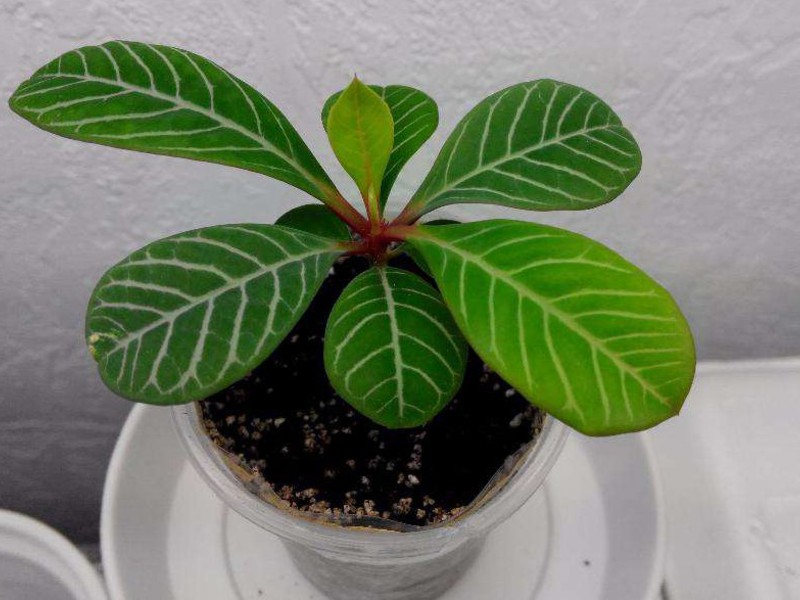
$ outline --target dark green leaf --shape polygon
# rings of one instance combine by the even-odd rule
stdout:
[[[443,147],[432,169],[411,201],[410,212],[416,216],[452,203],[475,203],[496,204],[538,211],[587,209],[609,202],[621,193],[638,174],[641,166],[641,154],[633,137],[613,111],[596,96],[578,87],[549,80],[539,80],[509,87],[483,100],[459,123]]]
[[[332,310],[326,331],[324,355],[326,370],[336,391],[355,408],[378,423],[391,428],[413,427],[424,424],[440,411],[459,389],[465,368],[467,347],[452,318],[436,290],[417,276],[406,271],[389,267],[377,267],[363,273],[350,283]]]
[[[486,221],[474,223],[434,227],[421,226],[409,241],[418,249],[428,264],[450,310],[473,348],[489,365],[533,403],[586,434],[603,435],[642,430],[678,413],[691,385],[695,364],[693,341],[687,323],[666,290],[611,250],[585,237],[553,227],[513,221]]]
[[[90,350],[97,361],[102,379],[113,391],[129,399],[155,404],[178,404],[204,398],[242,378],[267,357],[304,312],[340,251],[333,241],[278,226],[245,224],[218,226],[187,232],[149,244],[110,269],[102,278],[93,293],[87,315],[86,333]]]
[[[341,219],[327,207],[318,204],[297,206],[279,217],[275,224],[299,230],[326,238],[345,241],[351,239],[350,230]]]
[[[274,177],[304,190],[326,203],[339,196],[334,186],[297,132],[279,110],[256,90],[207,59],[181,49],[133,42],[114,41],[98,46],[85,47],[68,52],[40,69],[17,89],[10,100],[11,109],[38,127],[69,138],[123,148],[224,164]]]

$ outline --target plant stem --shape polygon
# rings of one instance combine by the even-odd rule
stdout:
[[[414,225],[409,225],[397,224],[397,219],[389,225],[385,227],[381,233],[381,237],[385,240],[392,242],[393,241],[404,241],[418,228]]]
[[[389,250],[393,242],[404,241],[418,228],[414,225],[396,226],[383,222],[374,224],[366,234],[362,235],[362,239],[345,242],[340,242],[339,247],[348,255],[370,255],[377,264],[385,264],[392,254]]]
[[[331,197],[327,203],[328,207],[354,231],[362,235],[367,235],[371,232],[370,222],[337,192],[335,196]]]
[[[364,201],[370,223],[372,224],[374,229],[375,224],[380,224],[382,219],[378,199],[378,194],[374,188],[375,187],[371,184],[365,197],[364,196]]]
[[[405,207],[401,213],[391,222],[390,226],[403,226],[412,224],[422,216],[422,215],[418,213],[415,205],[410,203],[405,206]]]
[[[364,250],[364,245],[362,241],[342,241],[338,243],[338,247],[344,251],[346,255],[362,254]]]

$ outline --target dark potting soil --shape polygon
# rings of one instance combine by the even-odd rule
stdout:
[[[330,310],[347,283],[369,266],[365,259],[357,257],[339,260],[304,316],[271,356],[246,378],[200,403],[206,427],[217,445],[235,457],[239,465],[263,485],[268,485],[290,506],[306,512],[378,517],[413,525],[428,525],[452,518],[477,497],[505,461],[539,433],[544,415],[495,374],[470,350],[465,378],[459,393],[431,422],[419,428],[400,430],[384,429],[353,409],[333,391],[325,375],[323,363],[323,335]],[[392,264],[420,272],[407,258]]]

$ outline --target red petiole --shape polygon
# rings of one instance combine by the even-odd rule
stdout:
[[[412,225],[400,225],[384,221],[372,222],[367,221],[367,230],[362,232],[354,228],[352,224],[348,222],[349,226],[358,234],[359,239],[341,243],[346,255],[369,255],[379,264],[386,263],[392,244],[403,241],[417,228]]]

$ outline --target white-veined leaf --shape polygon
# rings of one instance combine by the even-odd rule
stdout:
[[[482,101],[464,117],[447,140],[428,175],[412,199],[408,211],[417,216],[444,205],[456,203],[498,204],[518,208],[543,211],[588,209],[610,201],[620,194],[637,175],[641,166],[641,154],[633,137],[610,107],[594,95],[578,87],[549,80],[539,80],[512,86],[496,93]]]
[[[333,184],[292,125],[276,107],[255,89],[207,59],[187,51],[171,47],[132,42],[114,41],[98,46],[89,46],[67,52],[40,69],[17,89],[10,100],[11,109],[38,127],[69,138],[128,149],[219,163],[250,170],[279,179],[306,191],[326,203],[336,199],[338,195]]]
[[[349,284],[331,312],[325,336],[325,366],[335,390],[355,408],[376,422],[391,428],[413,427],[424,424],[442,409],[460,387],[466,363],[466,344],[437,291],[417,276],[407,271],[390,267],[375,267],[361,274]]]
[[[692,383],[695,361],[693,341],[687,323],[668,292],[648,276],[600,243],[564,230],[538,224],[501,220],[421,228],[408,239],[425,259],[452,313],[471,346],[491,367],[532,402],[585,434],[604,435],[644,429],[678,413]]]
[[[129,399],[156,404],[176,404],[201,399],[224,388],[246,375],[269,355],[304,312],[340,252],[333,241],[279,226],[244,224],[211,227],[183,233],[151,243],[111,268],[100,280],[91,297],[86,320],[87,340],[104,382],[117,393]]]
[[[430,270],[421,254],[416,249],[412,244],[404,243],[398,249],[409,256],[422,271],[429,276],[432,277]],[[436,219],[423,223],[428,226],[432,226],[452,224],[456,224],[460,221],[449,219]]]

